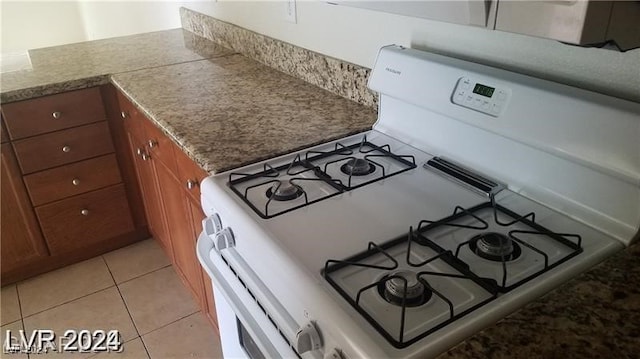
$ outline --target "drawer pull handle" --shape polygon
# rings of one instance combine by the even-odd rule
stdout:
[[[122,119],[126,119],[127,117],[127,113],[125,111],[121,111],[120,115]]]
[[[62,151],[66,153],[67,153],[71,151],[71,148],[68,146],[64,146],[63,148],[62,146]]]
[[[75,178],[72,180],[72,184],[75,186],[78,186],[80,183],[79,179]]]
[[[81,215],[86,216],[90,215],[89,214],[89,211],[86,209],[84,209],[80,211]]]
[[[148,141],[148,146],[149,148],[153,148],[157,146],[158,144],[159,143],[155,140],[151,139],[149,140]]]
[[[52,113],[52,117],[55,119],[60,119],[62,114],[61,113],[60,111],[56,111]]]
[[[146,153],[143,152],[141,156],[144,162],[145,161],[146,161],[150,159],[150,156]]]
[[[144,152],[142,148],[138,148],[136,149],[136,153],[138,156],[142,156],[142,155]]]
[[[186,185],[187,189],[191,190],[198,186],[198,182],[190,179],[188,181],[187,179]]]

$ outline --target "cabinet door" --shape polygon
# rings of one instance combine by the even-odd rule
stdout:
[[[197,239],[202,229],[202,220],[206,217],[200,205],[200,182],[207,176],[207,172],[202,169],[180,149],[175,148],[175,156],[178,169],[178,178],[185,192],[185,203],[187,210],[190,214],[192,246],[191,250],[194,255],[194,261],[197,261],[199,270],[203,281],[203,298],[201,304],[201,309],[206,315],[213,327],[217,330],[217,320],[211,280],[207,273],[203,271],[195,254],[195,248]]]
[[[1,180],[0,184],[1,190],[1,242],[1,269],[2,273],[15,269],[21,264],[41,257],[45,257],[49,254],[27,194],[12,150],[9,144],[1,144]]]
[[[163,210],[160,189],[158,185],[155,166],[153,162],[142,142],[136,138],[130,133],[127,135],[132,158],[134,159],[134,165],[138,178],[140,190],[142,194],[149,230],[165,251],[165,252],[173,261],[173,252],[166,224],[166,218]],[[138,153],[140,150],[144,155]]]
[[[194,237],[189,210],[185,202],[185,194],[181,184],[172,172],[161,163],[156,163],[158,179],[162,194],[164,207],[167,217],[167,222],[171,239],[174,256],[174,262],[179,273],[181,275],[201,307],[203,307],[204,299],[202,276],[199,262],[196,255],[196,238]]]

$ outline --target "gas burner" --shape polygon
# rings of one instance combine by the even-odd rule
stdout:
[[[514,260],[521,255],[521,248],[517,243],[507,236],[503,234],[495,232],[486,232],[474,236],[469,243],[469,247],[476,255],[489,260],[501,262]]]
[[[417,274],[407,270],[399,270],[386,275],[378,282],[378,292],[387,302],[399,306],[403,306],[403,300],[406,307],[415,307],[427,303],[433,294],[431,290],[427,289],[424,283],[424,279],[418,279]]]
[[[344,174],[356,176],[362,176],[370,174],[374,172],[376,168],[374,164],[369,161],[365,159],[359,158],[352,158],[340,167],[340,169]]]
[[[287,181],[288,182],[279,182],[275,184],[266,191],[266,196],[275,200],[280,201],[289,201],[298,198],[304,194],[304,190],[299,186]]]

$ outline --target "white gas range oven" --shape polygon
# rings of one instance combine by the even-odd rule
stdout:
[[[224,357],[279,358],[432,358],[630,244],[639,228],[640,214],[640,104],[465,61],[396,46],[381,48],[368,87],[380,93],[379,118],[371,131],[207,178],[202,184],[202,205],[207,215],[197,246],[199,260],[213,281]]]

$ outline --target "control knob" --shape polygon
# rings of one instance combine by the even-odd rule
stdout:
[[[296,349],[299,354],[320,349],[322,346],[322,342],[320,334],[318,330],[313,322],[308,322],[307,324],[300,328],[296,334]]]
[[[218,252],[222,251],[221,250],[235,246],[235,241],[234,236],[230,228],[226,227],[220,231],[215,234],[215,238],[214,245]]]
[[[212,216],[205,218],[202,222],[204,232],[213,239],[216,233],[222,230],[223,228],[222,223],[220,217],[216,212]]]

